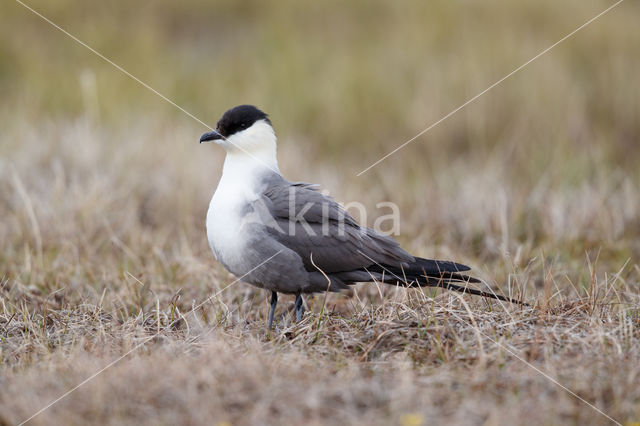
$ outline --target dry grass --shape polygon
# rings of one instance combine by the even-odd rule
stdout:
[[[533,369],[539,369],[619,421],[637,420],[640,401],[638,358],[640,354],[637,263],[621,262],[603,245],[598,258],[567,254],[575,231],[614,223],[638,215],[639,201],[625,196],[629,182],[607,190],[609,199],[626,200],[626,208],[603,213],[596,199],[602,188],[585,186],[583,197],[563,197],[549,189],[547,201],[527,204],[545,223],[546,258],[534,242],[522,242],[500,227],[502,197],[519,198],[507,181],[502,186],[504,193],[490,193],[488,181],[499,179],[491,165],[460,181],[458,186],[477,188],[455,199],[434,191],[438,207],[425,214],[439,225],[461,229],[440,234],[441,245],[421,250],[459,259],[477,243],[456,237],[466,229],[487,229],[479,262],[487,278],[509,276],[495,285],[513,296],[523,296],[536,307],[521,308],[433,290],[424,292],[388,287],[360,286],[350,295],[334,295],[309,298],[310,311],[298,325],[283,311],[276,334],[265,334],[266,293],[239,282],[223,290],[234,279],[213,261],[204,236],[203,217],[213,178],[205,176],[211,163],[222,156],[212,146],[183,149],[172,140],[190,140],[191,132],[174,128],[171,136],[154,138],[154,150],[141,152],[135,145],[110,150],[89,124],[81,122],[50,128],[60,139],[46,146],[24,145],[2,168],[3,257],[2,304],[0,313],[2,369],[1,413],[4,424],[20,422],[122,355],[120,361],[34,419],[32,423],[176,423],[197,424],[228,421],[234,424],[291,422],[332,423],[414,424],[422,421],[501,424],[575,422],[608,423],[607,419]],[[282,152],[282,163],[294,162],[298,155]],[[570,227],[557,224],[569,215],[577,216]],[[408,246],[419,247],[422,235],[407,241]],[[463,219],[450,212],[468,211]],[[470,209],[475,202],[487,209]],[[144,133],[142,125],[131,137]],[[500,257],[500,244],[508,248]]]
[[[357,200],[368,206],[371,225],[379,201],[392,201],[401,206],[401,244],[416,255],[453,259],[467,264],[494,289],[533,304],[527,309],[431,289],[423,291],[361,285],[348,294],[311,297],[303,323],[293,324],[287,310],[293,301],[283,297],[276,333],[264,332],[267,293],[235,281],[212,257],[205,238],[204,215],[224,157],[215,147],[196,145],[203,128],[90,56],[16,5],[2,10],[0,55],[0,125],[0,424],[19,423],[111,363],[117,362],[33,419],[31,424],[277,424],[297,422],[315,424],[610,424],[586,401],[624,425],[640,421],[640,183],[640,145],[637,4],[628,2],[362,177],[357,172],[610,4],[602,1],[532,2],[377,2],[323,3],[309,9],[292,1],[268,8],[261,3],[161,2],[154,8],[143,2],[78,3],[70,0],[57,3],[33,2],[47,14],[210,123],[230,105],[250,101],[270,112],[280,138],[280,168],[292,179],[319,182],[341,201]],[[580,398],[549,380],[551,376]]]

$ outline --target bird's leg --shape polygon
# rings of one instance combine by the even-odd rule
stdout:
[[[271,330],[275,312],[276,307],[278,299],[277,294],[277,292],[273,291],[272,291],[268,321],[268,330]]]
[[[297,322],[301,321],[302,317],[303,309],[303,299],[301,293],[298,293],[296,297],[295,304],[296,316],[296,320]]]

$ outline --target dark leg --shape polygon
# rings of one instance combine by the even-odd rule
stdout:
[[[297,322],[301,321],[303,310],[303,300],[302,295],[298,292],[295,302],[296,316],[296,320]]]
[[[269,315],[268,320],[268,330],[271,330],[275,312],[276,307],[278,299],[277,294],[277,292],[273,291],[272,290],[272,294],[271,298]]]

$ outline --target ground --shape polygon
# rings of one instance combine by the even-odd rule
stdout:
[[[18,4],[7,4],[0,27],[0,90],[5,98],[0,113],[0,424],[239,424],[612,424],[636,425],[640,420],[640,149],[639,34],[634,28],[639,5],[627,1],[363,175],[360,171],[607,7],[605,1],[453,3],[339,3],[303,8],[292,2],[268,8],[259,3],[159,2],[157,8],[119,3],[92,6],[68,0],[55,6],[33,1],[34,7],[209,124],[227,108],[243,102],[255,103],[269,113],[279,136],[279,166],[288,179],[321,183],[340,202],[358,201],[367,207],[367,224],[388,212],[375,204],[393,201],[400,210],[400,244],[415,255],[463,262],[493,290],[530,303],[526,307],[433,289],[420,290],[363,283],[347,293],[310,296],[302,323],[292,322],[293,297],[281,296],[275,331],[265,330],[269,293],[237,280],[214,260],[205,237],[204,217],[222,167],[223,151],[197,141],[206,128],[98,58]]]

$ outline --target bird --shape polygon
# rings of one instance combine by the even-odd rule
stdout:
[[[323,292],[339,292],[358,282],[375,282],[408,287],[437,287],[514,303],[525,303],[496,294],[471,288],[467,285],[481,281],[464,273],[470,267],[453,261],[433,260],[414,256],[405,251],[396,240],[371,228],[361,225],[333,198],[322,193],[316,184],[287,181],[279,171],[277,159],[277,139],[270,117],[254,105],[239,105],[226,111],[218,121],[215,129],[204,133],[199,142],[214,142],[226,150],[222,175],[210,202],[206,217],[207,238],[216,260],[242,281],[271,292],[267,329],[272,329],[279,293],[295,295],[296,322],[303,316],[303,294]]]

